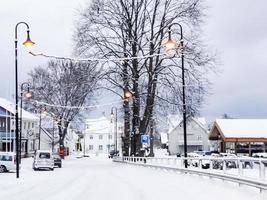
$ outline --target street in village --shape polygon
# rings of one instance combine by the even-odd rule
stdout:
[[[53,171],[33,171],[32,166],[32,158],[23,159],[21,169],[21,179],[15,179],[15,173],[4,173],[0,174],[0,199],[17,200],[29,200],[33,199],[44,200],[57,200],[61,199],[68,200],[76,199],[83,200],[104,200],[108,199],[113,200],[117,200],[121,199],[126,200],[154,200],[171,199],[175,198],[179,199],[184,198],[188,199],[209,200],[222,200],[235,198],[245,200],[261,200],[266,199],[267,193],[263,192],[261,193],[255,188],[244,186],[239,187],[238,184],[196,175],[188,175],[166,170],[148,168],[126,164],[115,163],[110,159],[98,157],[94,158],[78,158],[73,156],[65,158],[62,169],[57,168]]]
[[[88,0],[64,1],[66,0],[26,1],[10,0],[0,2],[1,27],[0,104],[0,200],[205,200],[267,200],[267,94],[265,89],[267,62],[266,55],[267,38],[266,13],[267,1],[231,0],[218,1],[206,0],[138,0],[134,1]]]

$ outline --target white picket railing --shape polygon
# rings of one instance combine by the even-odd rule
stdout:
[[[154,167],[167,169],[172,170],[176,170],[187,173],[191,173],[213,177],[231,181],[255,187],[261,190],[267,190],[267,159],[258,158],[240,157],[235,158],[229,157],[210,157],[182,157],[178,158],[172,157],[161,158],[153,157],[115,157],[113,161],[133,164],[145,166],[150,167]],[[185,168],[185,160],[188,164],[189,167]]]

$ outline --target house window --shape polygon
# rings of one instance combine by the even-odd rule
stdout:
[[[24,129],[26,129],[26,122],[24,122]]]
[[[103,150],[103,145],[99,145],[99,150]]]
[[[99,139],[102,140],[103,139],[103,135],[99,135]]]
[[[112,139],[112,135],[110,135],[109,134],[108,139]]]
[[[89,145],[89,150],[93,150],[93,145]]]
[[[30,150],[34,150],[34,144],[32,140],[30,143]]]
[[[28,122],[28,129],[30,129],[31,124],[32,123]]]
[[[198,140],[201,140],[202,138],[200,134],[198,137],[197,135]]]
[[[34,123],[32,123],[32,128],[34,128]]]
[[[93,139],[93,135],[90,135],[89,138],[92,139]]]

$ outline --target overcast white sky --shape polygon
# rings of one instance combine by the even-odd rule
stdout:
[[[219,52],[222,73],[218,75],[212,75],[211,80],[213,83],[212,95],[208,96],[206,105],[203,109],[202,115],[210,120],[220,117],[224,112],[234,117],[255,118],[267,118],[267,91],[265,88],[266,83],[267,67],[266,51],[267,47],[267,0],[206,0],[209,7],[208,16],[203,32],[210,48],[215,49]],[[30,25],[31,33],[31,38],[36,42],[35,51],[44,52],[55,55],[69,56],[72,50],[71,39],[73,32],[74,21],[77,14],[77,9],[85,5],[88,0],[49,0],[43,1],[39,0],[0,0],[0,19],[1,23],[0,40],[0,97],[11,98],[11,94],[14,94],[14,29],[16,24],[20,21],[25,21]],[[28,55],[20,44],[19,49],[19,74],[20,82],[24,81],[27,77],[27,73],[35,66],[42,65],[46,60]],[[18,33],[19,43],[24,42],[26,35],[26,27],[20,25]]]

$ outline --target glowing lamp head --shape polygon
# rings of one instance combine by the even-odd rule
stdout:
[[[32,98],[33,94],[31,91],[29,91],[25,94],[26,98]]]
[[[165,44],[166,49],[168,50],[172,50],[176,48],[177,46],[175,42],[174,42],[170,37],[167,42]]]
[[[35,43],[33,41],[32,42],[30,38],[29,29],[27,32],[27,40],[24,42],[23,43],[24,46],[28,48],[32,47]]]
[[[125,93],[125,98],[130,98],[132,96],[131,92],[127,91]]]

